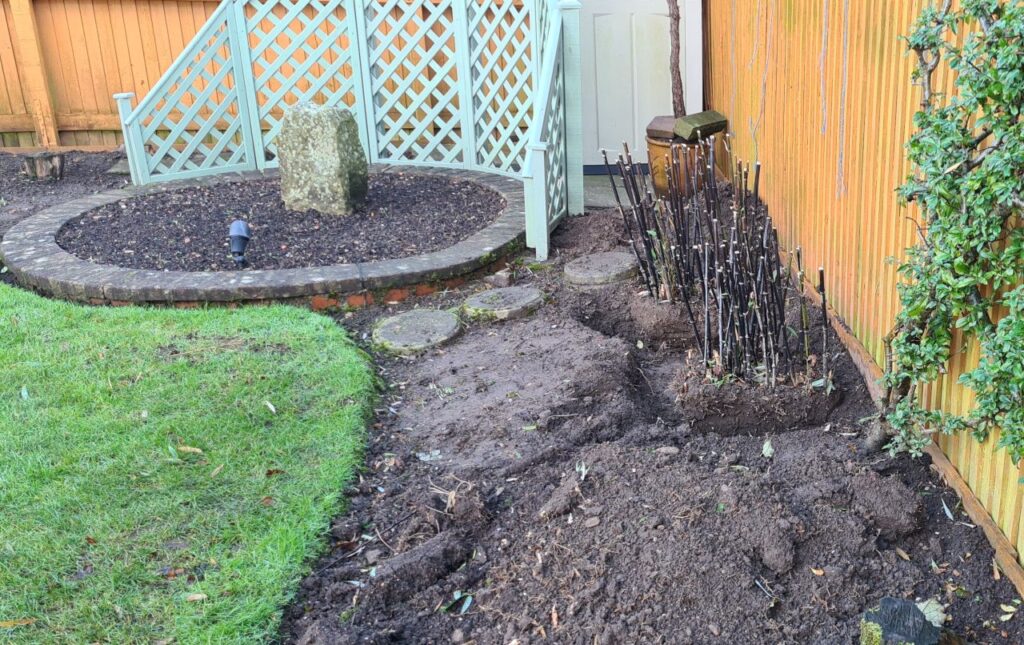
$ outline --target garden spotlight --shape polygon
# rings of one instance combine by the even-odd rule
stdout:
[[[242,220],[236,220],[231,223],[229,230],[230,248],[231,254],[238,268],[244,268],[247,263],[245,257],[245,251],[251,236],[251,229],[247,222]]]

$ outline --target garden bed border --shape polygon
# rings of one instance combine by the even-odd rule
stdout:
[[[522,182],[514,178],[464,169],[399,166],[372,164],[371,173],[395,172],[439,176],[476,182],[501,194],[506,208],[492,224],[447,249],[405,258],[319,267],[268,270],[191,272],[144,270],[97,264],[78,257],[61,248],[55,240],[61,228],[69,221],[99,207],[125,199],[161,192],[278,176],[277,170],[253,171],[106,191],[47,208],[13,226],[0,242],[0,258],[21,284],[53,297],[99,305],[162,304],[193,308],[205,304],[238,304],[248,302],[295,302],[319,310],[397,301],[460,285],[472,274],[502,267],[507,256],[525,246],[525,202]]]

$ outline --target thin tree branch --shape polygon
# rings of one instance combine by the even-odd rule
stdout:
[[[686,115],[681,66],[681,37],[680,33],[681,15],[679,4],[679,0],[666,0],[668,7],[670,22],[670,39],[671,43],[669,67],[672,86],[673,110],[675,118],[680,118]]]

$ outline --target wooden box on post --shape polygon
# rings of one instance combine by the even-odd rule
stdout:
[[[649,169],[656,195],[662,197],[669,195],[669,173],[674,161],[678,171],[674,181],[684,196],[690,196],[693,192],[693,187],[688,169],[695,163],[695,144],[724,130],[727,124],[725,117],[716,112],[706,111],[677,119],[671,116],[656,116],[647,127],[647,135],[646,140],[648,149]],[[696,173],[698,182],[701,173]]]

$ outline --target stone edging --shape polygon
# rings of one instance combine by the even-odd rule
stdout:
[[[386,302],[429,293],[438,285],[458,284],[463,276],[500,263],[505,256],[522,247],[525,235],[525,203],[522,182],[513,178],[460,169],[373,165],[370,172],[394,171],[436,175],[475,181],[500,193],[506,202],[506,208],[493,224],[445,250],[401,259],[308,268],[230,272],[192,272],[141,270],[92,263],[72,255],[57,244],[56,237],[62,226],[68,221],[98,207],[121,200],[152,193],[276,175],[276,171],[236,173],[108,191],[47,208],[13,226],[0,241],[0,258],[21,284],[58,298],[101,304],[172,304],[192,306],[204,303],[306,300],[317,310],[341,305],[360,306],[376,301],[375,293]]]

